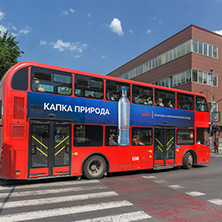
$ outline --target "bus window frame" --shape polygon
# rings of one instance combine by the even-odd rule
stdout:
[[[104,129],[103,125],[91,124],[83,124],[77,123],[79,124],[74,124],[73,127],[73,135],[72,133],[73,141],[73,147],[81,147],[79,148],[84,147],[103,147],[104,143]],[[74,143],[76,142],[75,138],[78,138],[75,135],[76,130],[75,129],[76,126],[85,126],[85,127],[89,126],[93,127],[91,126],[96,127],[101,127],[102,131],[101,129],[102,135],[100,135],[102,139],[102,140],[101,143],[102,141],[101,145],[84,145],[86,144],[82,145],[75,145],[79,143]],[[99,133],[98,132],[98,131],[95,130],[95,132]],[[84,139],[87,138],[86,136]]]
[[[105,79],[97,77],[95,77],[88,75],[75,74],[74,77],[74,82],[73,80],[74,86],[74,96],[77,97],[91,99],[104,100],[104,93]],[[96,91],[89,87],[87,88],[88,87],[82,88],[78,88],[77,85],[78,85],[77,82],[78,77],[82,77],[86,79],[88,82],[89,84],[89,80],[94,79],[102,80],[97,82],[101,82],[102,84],[101,90],[98,90]],[[80,95],[83,89],[84,94],[86,94],[86,91],[90,91],[95,93],[99,93],[103,94],[99,97],[101,98],[87,96],[79,95],[76,93],[76,90],[80,90]]]
[[[177,128],[176,131],[176,144],[179,145],[194,145],[195,143],[195,129],[183,128]],[[192,138],[193,142],[194,143],[178,143],[178,130],[188,130],[193,131],[193,140]]]
[[[167,108],[176,109],[176,92],[170,90],[166,90],[157,88],[155,88],[155,106],[158,107]],[[163,93],[166,95],[166,94],[166,93],[173,94],[174,96],[173,102],[172,99],[166,98],[166,97],[165,95],[165,98],[157,97],[157,94],[158,92]],[[166,104],[171,100],[173,107],[170,107],[166,105],[165,104],[164,100],[167,100]],[[159,102],[159,104],[161,103],[164,105],[157,105]],[[161,98],[162,100],[162,102],[158,100]]]
[[[106,99],[107,101],[118,102],[122,95],[122,87],[127,87],[127,99],[128,97],[129,101],[132,101],[130,100],[131,96],[131,85],[130,83],[126,83],[119,81],[111,80],[107,79],[106,82],[106,87],[105,85],[106,90],[105,97],[106,95]],[[110,95],[110,91],[113,94],[114,91],[108,90],[108,88],[109,82],[118,83],[120,86],[121,84],[121,89],[118,89],[118,93],[116,90],[115,92],[115,96],[116,94],[117,98],[112,99],[113,96]],[[110,99],[108,99],[108,92],[109,94]],[[119,99],[118,97],[119,94]]]
[[[208,103],[205,97],[201,96],[196,96],[196,104],[195,102],[196,107],[195,111],[202,112],[202,113],[205,112],[206,113],[210,111]],[[198,101],[199,103],[198,98],[202,98],[205,102],[203,105],[205,106],[203,107],[207,107],[207,110],[203,109],[205,110],[198,110]]]
[[[153,146],[153,137],[154,139],[153,127],[143,127],[133,126],[131,130],[131,146],[136,147],[152,146]],[[151,144],[142,144],[144,145],[137,144],[133,144],[136,143],[132,140],[136,139],[134,137],[136,136],[132,133],[137,129],[139,129],[146,130],[144,129],[151,130],[151,135],[152,133],[151,138]]]
[[[73,74],[69,72],[65,72],[52,69],[50,69],[39,67],[32,66],[31,69],[30,88],[31,91],[34,92],[50,94],[57,95],[68,96],[72,96],[73,90]],[[44,74],[42,75],[47,74],[50,76],[50,81],[42,79],[40,79],[41,83],[38,84],[43,87],[46,86],[53,87],[53,91],[52,92],[48,91],[43,91],[33,90],[33,86],[35,77],[35,73]],[[55,74],[58,75],[70,77],[70,83],[54,81],[54,76]],[[69,94],[59,93],[59,87],[66,87],[70,92]]]
[[[154,97],[153,88],[151,87],[144,86],[133,84],[132,87],[132,103],[135,104],[143,105],[152,106],[154,105]],[[145,87],[148,91],[149,89],[151,93],[152,91],[152,96],[150,96],[147,97],[146,95],[146,98],[143,98],[143,103],[136,103],[135,101],[134,88],[136,87],[140,88],[140,87],[144,89],[145,91]],[[149,100],[153,103],[151,104],[147,104],[146,105],[145,100],[147,100],[148,97],[150,97],[151,97],[151,100]]]
[[[179,109],[193,111],[195,110],[195,99],[194,95],[192,95],[184,93],[177,92],[176,98],[177,104],[177,109]],[[186,109],[178,107],[179,105],[179,101],[181,100],[178,99],[178,95],[188,96],[193,97],[193,105],[192,103],[193,109]]]

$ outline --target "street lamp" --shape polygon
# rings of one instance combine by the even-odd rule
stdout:
[[[213,124],[212,120],[211,116],[212,117],[213,106],[212,103],[213,105],[212,100],[213,96],[212,87],[213,83],[212,80],[213,82],[212,77],[213,68],[210,68],[211,80],[211,99],[210,114],[210,139],[209,144],[210,142],[210,148],[212,152],[212,137],[213,131],[212,133],[213,128],[212,124]]]

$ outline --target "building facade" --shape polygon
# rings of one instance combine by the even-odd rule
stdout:
[[[222,98],[222,92],[221,88],[222,82],[222,36],[215,33],[194,25],[190,25],[190,26],[181,31],[125,64],[108,74],[108,75],[125,79],[149,83],[157,85],[185,90],[204,94],[207,98],[209,103],[212,108],[212,112],[222,111],[222,101],[219,100]],[[209,142],[209,134],[208,129],[198,129],[197,133],[197,137],[203,144],[205,140]],[[222,131],[222,122],[218,120],[212,124],[215,126],[218,125]],[[220,136],[213,134],[213,142],[219,138],[222,138],[222,132]]]

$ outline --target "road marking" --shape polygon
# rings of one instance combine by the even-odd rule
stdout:
[[[85,191],[99,189],[99,190],[103,189],[107,189],[107,187],[103,185],[97,185],[95,186],[86,186],[80,187],[62,188],[58,189],[44,190],[40,190],[28,191],[20,192],[4,193],[0,193],[0,198],[4,198],[9,196],[10,198],[13,197],[19,197],[39,195],[54,194],[59,193],[76,192],[81,191]],[[50,187],[51,189],[51,186]]]
[[[76,195],[59,197],[45,198],[31,200],[15,201],[10,202],[2,203],[2,207],[1,205],[0,209],[11,208],[21,207],[30,206],[42,205],[56,203],[68,202],[75,201],[92,199],[97,198],[104,198],[109,197],[118,196],[118,194],[112,191],[108,192],[105,192],[95,193]]]
[[[153,179],[157,177],[153,176],[143,176],[143,178],[148,179]]]
[[[122,222],[137,221],[139,220],[152,218],[152,217],[142,211],[138,211],[138,212],[127,213],[116,215],[111,216],[101,217],[90,219],[75,221],[78,222],[117,222],[121,221]]]
[[[183,189],[184,187],[180,185],[169,185],[168,187],[176,190],[177,189]]]
[[[194,197],[206,195],[207,194],[196,191],[190,191],[192,192],[187,192],[185,193],[191,196],[195,196]]]
[[[211,157],[217,158],[221,158],[222,156],[222,155],[211,155]]]
[[[164,180],[154,180],[154,182],[159,184],[170,183],[168,181]]]
[[[222,199],[210,199],[212,200],[208,200],[208,202],[218,205],[222,205]]]
[[[88,212],[93,211],[109,209],[116,208],[124,207],[128,206],[132,206],[133,204],[128,201],[124,200],[125,201],[116,201],[104,203],[94,204],[85,205],[72,207],[64,208],[60,208],[47,210],[35,211],[27,212],[23,213],[13,214],[2,216],[1,217],[1,221],[8,222],[16,222],[21,221],[38,219],[42,219],[50,217],[62,216],[72,214]]]
[[[39,188],[44,187],[48,188],[48,186],[53,187],[51,186],[56,186],[73,185],[73,186],[76,185],[89,184],[100,183],[100,181],[98,180],[83,180],[79,181],[75,181],[57,182],[46,183],[34,184],[18,185],[20,184],[4,186],[0,186],[0,190],[12,190],[14,187],[17,191],[18,190],[26,188]]]

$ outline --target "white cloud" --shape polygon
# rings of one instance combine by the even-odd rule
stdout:
[[[77,11],[75,9],[71,8],[68,10],[63,10],[62,13],[58,14],[61,16],[68,16],[70,12],[71,13],[73,14]]]
[[[78,55],[74,56],[74,58],[81,58],[83,56],[81,55]]]
[[[5,13],[3,13],[0,9],[0,22],[4,17]]]
[[[14,26],[10,27],[15,31],[17,31],[17,28]]]
[[[222,30],[217,30],[215,31],[214,32],[220,35],[222,35]]]
[[[120,36],[123,36],[123,32],[121,24],[121,21],[118,19],[116,18],[115,17],[109,26],[111,30],[115,33],[116,33]]]
[[[129,30],[129,31],[132,35],[134,33],[133,30]]]
[[[64,16],[68,16],[68,14],[69,14],[67,10],[65,10],[59,15]]]
[[[63,40],[59,39],[54,43],[53,42],[49,43],[52,45],[54,49],[58,49],[60,51],[58,52],[67,51],[82,53],[87,47],[87,44],[83,44],[79,42],[64,42]]]
[[[101,56],[101,59],[107,59],[109,57],[105,56]]]
[[[43,40],[40,40],[40,45],[43,46],[47,44],[47,41]]]
[[[76,12],[76,10],[71,8],[70,7],[70,11],[72,14]]]
[[[27,33],[31,32],[31,28],[30,27],[26,25],[26,27],[25,28],[20,30],[19,33],[20,34],[29,34]]]
[[[7,31],[6,27],[2,25],[0,25],[0,31],[3,33]]]
[[[146,33],[148,36],[151,32],[151,29],[148,29]]]

